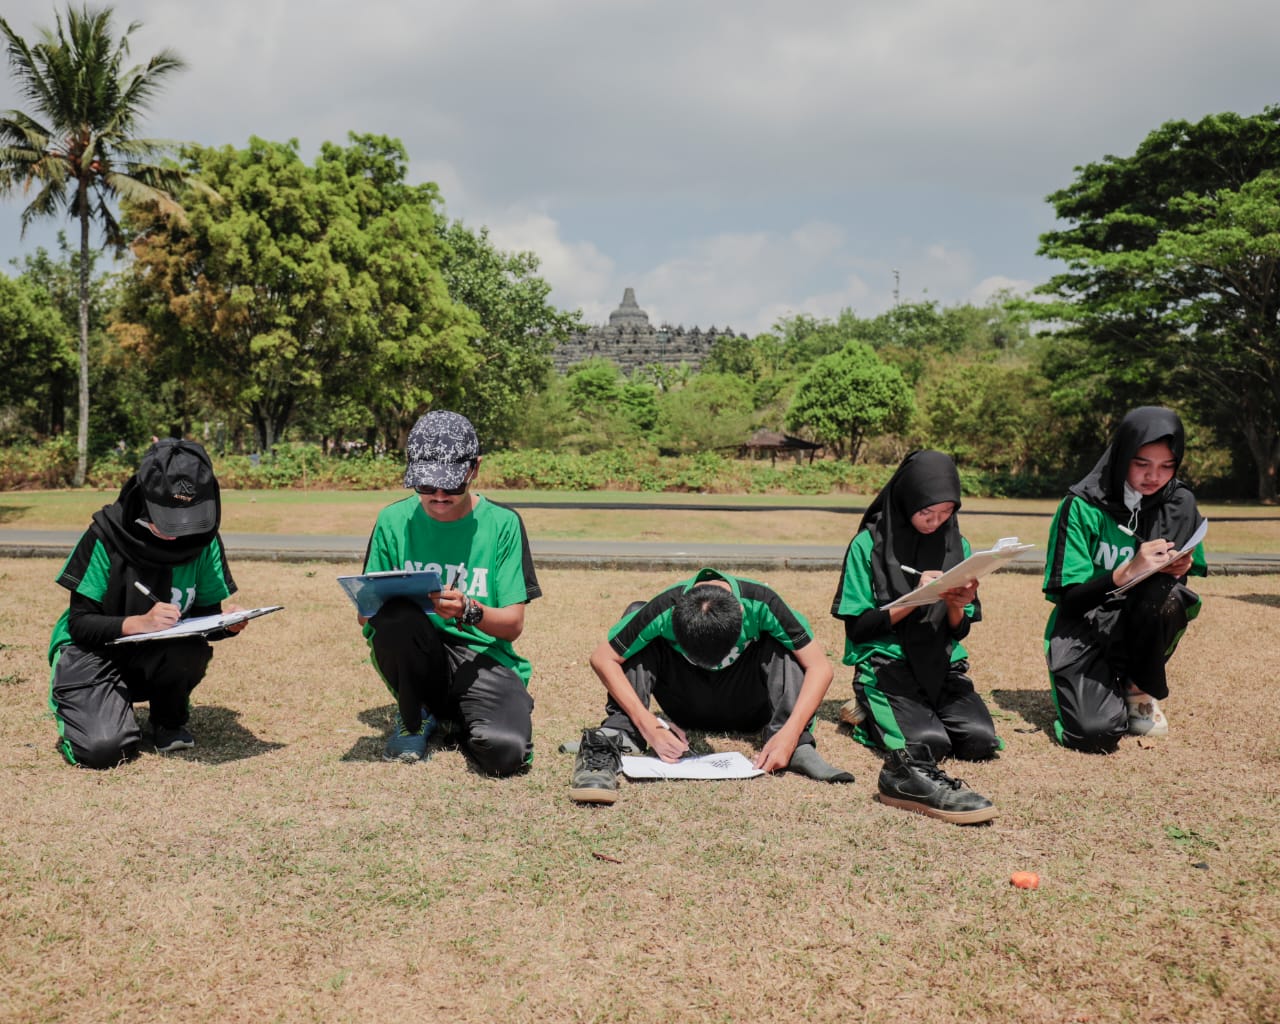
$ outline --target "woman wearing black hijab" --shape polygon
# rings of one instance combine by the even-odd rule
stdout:
[[[118,638],[164,630],[186,617],[220,613],[222,601],[236,591],[219,536],[220,492],[207,452],[195,442],[168,439],[153,444],[115,502],[99,510],[61,570],[56,582],[71,592],[68,607],[54,627],[49,648],[51,675],[49,703],[59,731],[58,749],[70,764],[94,768],[109,768],[137,754],[142,738],[132,705],[148,701],[151,732],[157,751],[189,749],[196,743],[187,729],[190,691],[202,680],[213,653],[203,636],[114,645]],[[245,628],[240,622],[208,637],[217,640]]]
[[[1045,631],[1045,651],[1056,709],[1055,736],[1064,746],[1087,751],[1110,751],[1124,734],[1165,735],[1169,728],[1158,701],[1168,696],[1165,665],[1190,621],[1199,613],[1201,599],[1184,585],[1188,574],[1206,575],[1203,545],[1173,560],[1202,523],[1192,491],[1175,476],[1184,455],[1184,428],[1177,414],[1165,407],[1137,407],[1124,417],[1107,449],[1089,474],[1069,488],[1052,521],[1043,590],[1053,607]],[[1111,592],[1145,573],[1151,574],[1121,595]]]
[[[955,517],[961,503],[959,475],[952,459],[940,451],[924,450],[909,454],[867,510],[849,547],[831,613],[844,622],[846,637],[844,663],[855,667],[854,686],[857,703],[841,712],[859,742],[886,752],[886,765],[879,779],[881,801],[958,823],[987,821],[996,814],[990,802],[939,771],[935,761],[949,755],[974,760],[990,758],[1000,746],[990,713],[967,677],[967,653],[960,642],[980,615],[976,581],[946,592],[944,599],[927,606],[881,610],[882,605],[904,595],[962,561],[970,552]]]

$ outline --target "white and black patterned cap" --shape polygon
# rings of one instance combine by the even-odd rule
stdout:
[[[460,487],[472,462],[480,455],[478,438],[470,421],[462,415],[447,411],[432,411],[421,417],[410,431],[406,447],[407,466],[403,485],[408,488],[428,487],[450,490]]]

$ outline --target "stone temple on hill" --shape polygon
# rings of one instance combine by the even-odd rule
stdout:
[[[610,314],[608,325],[593,326],[584,332],[572,335],[554,349],[553,358],[556,372],[564,373],[570,366],[591,358],[605,358],[617,364],[628,376],[641,366],[652,364],[675,366],[685,363],[695,370],[700,368],[718,337],[736,337],[730,328],[720,331],[713,326],[704,331],[695,326],[689,330],[664,324],[656,329],[651,325],[648,314],[637,305],[633,288],[627,286],[620,306]]]

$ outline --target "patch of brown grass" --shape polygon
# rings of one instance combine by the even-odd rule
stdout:
[[[789,775],[741,782],[625,784],[613,808],[574,807],[565,796],[572,760],[555,747],[599,719],[604,699],[585,658],[626,602],[665,586],[670,574],[547,571],[521,647],[534,663],[536,760],[528,776],[502,781],[475,776],[457,751],[443,749],[424,766],[385,765],[377,758],[392,704],[368,665],[351,609],[331,578],[356,566],[236,564],[243,600],[288,606],[219,647],[209,676],[193,696],[197,750],[94,774],[61,765],[45,709],[47,632],[65,602],[51,560],[0,560],[0,675],[4,826],[0,833],[1,1020],[365,1021],[375,1019],[543,1021],[753,1020],[1274,1022],[1280,1020],[1280,837],[1276,833],[1280,732],[1272,708],[1280,577],[1218,577],[1198,582],[1207,604],[1172,664],[1171,737],[1146,747],[1130,739],[1111,757],[1088,757],[1055,748],[1044,731],[1051,714],[1039,644],[1045,609],[1035,577],[998,573],[982,584],[986,619],[970,637],[973,671],[1009,746],[998,760],[957,770],[1001,807],[993,826],[961,829],[874,803],[877,760],[839,731],[835,714],[850,690],[842,666],[815,728],[823,753],[858,776],[855,785],[834,788]],[[828,613],[834,577],[788,571],[769,580],[812,620],[827,651],[838,655],[842,635]],[[1038,891],[1010,887],[1015,869],[1039,871]],[[714,746],[750,749],[743,739],[711,737]]]

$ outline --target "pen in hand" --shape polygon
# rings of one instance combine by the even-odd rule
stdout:
[[[137,632],[154,632],[169,628],[177,623],[181,616],[180,609],[175,605],[164,601],[139,580],[134,580],[134,587],[152,602],[153,606],[146,614],[135,617],[139,625],[130,627],[126,618],[125,635]]]
[[[161,599],[154,593],[143,583],[139,580],[135,580],[134,585],[137,590],[154,603],[161,603]]]
[[[899,568],[904,572],[917,576],[923,575],[920,570],[904,564],[900,564]]]

